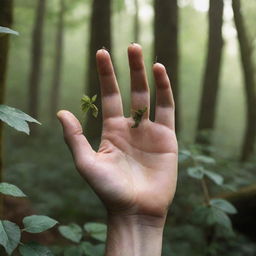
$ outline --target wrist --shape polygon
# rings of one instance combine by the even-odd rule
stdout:
[[[108,214],[108,230],[106,250],[106,256],[141,256],[145,255],[150,256],[160,256],[162,248],[162,238],[165,220],[165,217],[161,218],[159,217],[140,215],[118,215]]]

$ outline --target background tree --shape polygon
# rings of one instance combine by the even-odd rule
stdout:
[[[46,5],[46,0],[38,0],[37,4],[37,8],[35,16],[35,21],[32,36],[31,60],[31,67],[29,79],[28,110],[29,114],[34,117],[38,119],[39,111],[39,96],[40,84],[42,68],[42,62],[43,40],[43,30],[45,13]]]
[[[202,87],[202,90],[197,129],[196,143],[210,144],[210,135],[206,136],[203,136],[203,132],[208,131],[206,132],[214,130],[215,121],[215,117],[220,76],[221,64],[222,51],[223,45],[222,30],[223,20],[223,13],[224,5],[223,0],[210,0],[210,4],[208,17],[209,25],[208,48],[205,68]]]
[[[179,62],[178,49],[178,9],[177,0],[155,0],[154,3],[155,14],[154,25],[154,54],[159,62],[165,65],[166,69],[171,81],[173,93],[174,94],[176,109],[176,130],[179,131],[180,129],[180,115],[179,92],[178,69]]]
[[[134,16],[134,41],[138,43],[139,43],[140,28],[139,15],[139,2],[138,0],[134,0],[135,13]]]
[[[0,35],[0,104],[4,103],[6,84],[7,73],[7,69],[9,50],[9,37],[11,37],[7,34],[8,35]],[[13,1],[11,0],[1,0],[0,17],[0,26],[11,28],[13,23]],[[3,124],[1,120],[0,123],[0,182],[2,181],[3,175],[3,171],[2,173],[3,167]],[[1,217],[3,213],[2,204],[2,197],[0,197],[0,215]]]
[[[50,113],[51,117],[52,120],[56,120],[56,112],[58,108],[59,104],[60,94],[61,76],[61,72],[63,59],[64,37],[64,25],[65,5],[65,1],[63,0],[59,0],[59,9],[57,25],[56,33],[55,46],[55,54],[53,72],[51,91]]]
[[[234,19],[240,48],[241,62],[243,70],[244,82],[244,87],[245,91],[247,108],[246,123],[246,129],[243,141],[241,156],[242,161],[248,160],[249,156],[252,154],[255,142],[256,134],[256,84],[255,69],[253,61],[253,46],[250,41],[248,36],[247,31],[242,13],[240,0],[233,0],[232,4],[234,15]]]
[[[92,3],[92,9],[90,29],[89,57],[89,61],[88,66],[86,84],[86,90],[87,94],[91,97],[96,94],[98,95],[97,107],[98,105],[100,110],[98,118],[94,118],[92,115],[88,115],[87,122],[89,124],[86,128],[86,133],[90,141],[91,140],[95,140],[101,136],[101,131],[102,117],[101,113],[100,92],[95,56],[97,51],[103,47],[110,51],[111,49],[111,0],[103,0],[105,1],[97,0],[93,0]]]

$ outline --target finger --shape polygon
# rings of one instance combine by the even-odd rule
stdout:
[[[153,70],[156,87],[156,101],[155,118],[155,122],[160,123],[167,126],[172,129],[174,129],[175,125],[174,118],[175,120],[174,113],[174,101],[170,83],[170,82],[165,68],[163,64],[157,63],[153,65]]]
[[[102,49],[97,51],[96,57],[99,76],[101,87],[102,110],[103,114],[103,119],[114,117],[123,116],[123,110],[121,97],[120,93],[116,79],[113,67],[109,53],[106,50]]]
[[[78,169],[82,169],[80,167],[90,163],[93,159],[95,153],[91,147],[89,143],[83,134],[82,128],[79,121],[77,119],[72,113],[68,111],[62,110],[57,113],[57,116],[60,121],[62,125],[63,129],[64,138],[72,153],[75,162]]]
[[[144,119],[149,117],[149,113],[150,99],[148,83],[146,73],[143,57],[142,51],[142,47],[138,44],[131,44],[128,48],[128,54],[130,70],[131,82],[131,106],[132,110],[135,110],[142,109],[147,106],[147,112],[143,115]]]

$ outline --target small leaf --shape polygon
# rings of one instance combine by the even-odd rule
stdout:
[[[80,245],[80,247],[85,255],[88,256],[103,256],[104,254],[105,249],[105,245],[104,244],[94,245],[90,244],[92,243],[86,242],[82,242]]]
[[[94,95],[91,100],[92,104],[93,103],[96,101],[97,97],[97,95]]]
[[[217,173],[211,171],[205,170],[204,169],[204,174],[211,180],[216,184],[221,186],[222,184],[223,186],[224,178],[222,176]]]
[[[81,247],[75,246],[68,246],[70,247],[65,248],[64,252],[64,256],[82,256],[83,254],[83,249]],[[95,254],[94,256],[96,256]]]
[[[33,122],[39,124],[40,124],[38,121],[26,114],[20,110],[4,105],[0,105],[0,120],[1,120],[10,126],[19,131],[29,134],[30,131],[27,122]]]
[[[98,114],[98,109],[93,103],[91,106],[93,116],[96,118],[97,118]]]
[[[193,158],[198,162],[205,164],[216,164],[216,160],[213,158],[208,156],[202,155],[198,155]]]
[[[26,195],[16,186],[12,184],[6,183],[0,183],[0,193],[7,195],[13,196],[16,197],[26,197]]]
[[[207,216],[207,221],[206,219],[207,224],[211,226],[212,225],[219,225],[227,229],[228,230],[232,230],[232,225],[231,221],[229,217],[226,213],[221,210],[214,207],[209,207],[210,210]]]
[[[29,242],[31,243],[20,245],[19,247],[19,251],[22,256],[53,256],[53,253],[45,246],[38,244],[34,242]]]
[[[47,216],[39,215],[31,215],[33,216],[28,216],[23,219],[23,223],[25,228],[24,230],[27,232],[32,233],[39,233],[47,230],[51,228],[57,224],[58,222],[55,220]]]
[[[85,95],[84,94],[81,100],[82,105],[84,103],[86,103],[90,104],[91,102],[91,100],[89,96]]]
[[[99,223],[95,223],[91,222],[93,223],[86,223],[84,226],[85,231],[87,231],[91,237],[97,240],[104,242],[106,241],[106,237],[107,227],[105,224]]]
[[[204,168],[201,166],[198,166],[194,167],[189,167],[187,170],[189,176],[193,178],[200,179],[202,179],[204,175]]]
[[[135,111],[132,117],[133,117],[135,123],[134,124],[131,128],[136,128],[138,127],[140,122],[141,122],[143,115],[147,110],[147,109],[146,105],[143,109],[139,109]]]
[[[187,150],[180,150],[179,153],[179,162],[181,163],[187,161],[189,158],[190,160],[191,155],[191,152]]]
[[[19,35],[19,33],[18,32],[13,30],[6,27],[0,26],[0,34],[8,34]]]
[[[61,235],[67,239],[72,241],[73,242],[79,243],[82,237],[82,231],[81,227],[74,223],[72,223],[67,226],[61,226],[58,228]]]
[[[21,232],[19,227],[14,223],[9,221],[3,220],[5,221],[0,220],[0,243],[5,249],[8,255],[11,255],[12,253],[18,245],[20,241],[21,236]]]
[[[221,199],[212,199],[211,198],[210,203],[212,206],[217,208],[229,214],[236,214],[237,212],[236,208],[229,202],[227,200]]]

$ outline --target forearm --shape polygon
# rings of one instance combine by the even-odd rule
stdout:
[[[109,215],[108,220],[108,230],[106,250],[105,256],[160,256],[162,248],[162,240],[165,218],[151,217],[140,215],[121,215],[117,216]]]

